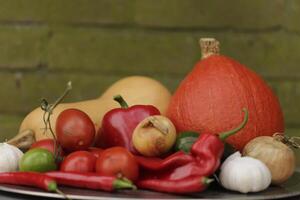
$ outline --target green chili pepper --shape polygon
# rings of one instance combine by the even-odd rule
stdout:
[[[190,131],[185,131],[187,132],[183,132],[179,133],[179,134],[176,140],[175,147],[175,151],[180,151],[180,150],[186,153],[189,153],[191,148],[194,143],[198,138],[199,137],[199,133]]]

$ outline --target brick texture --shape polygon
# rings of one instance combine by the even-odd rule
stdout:
[[[291,31],[295,31],[300,32],[300,27],[299,23],[300,15],[300,2],[297,0],[288,0],[286,1],[287,9],[285,14],[286,16],[284,26],[288,28],[287,29]]]
[[[273,88],[279,98],[282,107],[284,112],[285,117],[285,121],[288,127],[289,125],[294,126],[298,124],[300,115],[299,110],[294,108],[299,108],[300,96],[300,82],[298,81],[287,81],[281,82],[283,81],[269,81],[269,83]]]
[[[173,75],[182,75],[191,70],[195,63],[200,57],[200,48],[198,44],[199,37],[216,37],[221,43],[221,53],[237,60],[265,77],[300,77],[300,72],[296,63],[300,61],[297,55],[300,50],[300,36],[296,35],[287,35],[283,32],[267,33],[260,33],[256,34],[227,32],[218,33],[203,31],[199,31],[191,33],[181,32],[156,31],[123,30],[116,32],[110,29],[97,29],[91,30],[70,28],[72,29],[68,29],[58,30],[49,45],[49,55],[48,60],[49,68],[53,70],[75,70],[90,71],[107,72],[127,74],[136,73],[145,73],[152,74],[159,73]]]
[[[153,0],[140,0],[136,2],[137,8],[136,20],[138,24],[146,26],[175,28],[179,27],[186,28],[210,27],[217,28],[224,27],[241,28],[245,29],[254,28],[258,29],[274,27],[280,25],[284,14],[284,0],[260,0],[244,1],[234,0],[220,1],[214,0],[210,1],[200,0],[163,0],[153,3]]]
[[[45,20],[48,14],[48,9],[50,0],[8,0],[10,1],[4,0],[0,0],[0,22],[41,22]]]
[[[4,68],[8,69],[27,68],[32,68],[36,67],[41,63],[43,58],[45,54],[45,47],[48,33],[48,29],[45,27],[18,27],[0,26],[0,69]]]
[[[82,24],[84,23],[89,24],[113,24],[132,23],[134,16],[134,1],[128,0],[88,0],[90,1],[82,0],[66,0],[62,1],[58,0],[12,0],[8,1],[4,0],[0,0],[0,22],[32,22],[45,23],[50,22],[53,24],[67,23]]]
[[[58,30],[49,45],[49,54],[48,59],[49,69],[54,70],[58,70],[62,69],[69,70],[94,71],[127,74],[138,74],[142,73],[153,74],[157,73],[172,74],[181,74],[187,72],[193,65],[195,60],[200,56],[198,44],[191,35],[182,33],[171,32],[167,32],[124,30],[115,31],[110,29],[95,29],[91,30],[81,29],[72,29]]]
[[[134,16],[134,1],[128,0],[89,0],[88,2],[85,0],[65,0],[63,1],[59,0],[55,0],[50,3],[48,20],[51,22],[58,23],[86,24],[127,24],[132,23]]]
[[[21,122],[23,118],[23,116],[17,115],[8,115],[0,114],[0,125],[1,123],[0,130],[0,142],[2,142],[9,139],[15,135],[16,135],[18,131],[18,127]]]
[[[300,37],[296,35],[287,35],[283,32],[279,31],[281,32],[269,33],[252,34],[246,33],[225,33],[220,34],[221,49],[222,53],[229,56],[234,58],[243,64],[247,66],[255,71],[260,74],[266,77],[300,77],[300,72],[297,64],[296,64],[299,59],[296,55],[300,48]]]

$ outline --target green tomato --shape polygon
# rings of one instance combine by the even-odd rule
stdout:
[[[44,172],[56,170],[57,168],[55,161],[54,155],[49,151],[45,149],[37,148],[29,150],[25,153],[19,163],[19,170],[22,171],[23,171]]]

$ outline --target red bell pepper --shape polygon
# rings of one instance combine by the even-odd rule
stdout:
[[[104,148],[107,148],[115,146],[121,146],[126,148],[133,153],[138,153],[134,148],[131,140],[133,132],[137,125],[148,116],[156,115],[160,115],[160,111],[155,107],[151,105],[136,105],[129,107],[123,98],[119,94],[113,98],[122,106],[119,108],[113,109],[105,114],[102,121],[102,125],[98,135],[99,136],[97,140],[97,145]]]

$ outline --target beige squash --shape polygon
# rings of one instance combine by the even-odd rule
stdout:
[[[52,126],[55,126],[58,115],[64,110],[70,108],[75,108],[83,111],[87,113],[95,124],[96,130],[100,127],[103,116],[111,109],[119,107],[118,103],[113,100],[113,96],[118,94],[122,95],[129,105],[143,104],[146,105],[153,105],[157,107],[163,115],[165,114],[171,95],[168,89],[159,82],[149,77],[137,76],[131,76],[122,79],[110,86],[99,98],[90,100],[72,103],[63,103],[58,105],[51,116],[51,122]],[[49,131],[44,132],[43,112],[42,108],[37,108],[29,113],[25,118],[21,124],[18,135],[7,142],[20,148],[27,149],[35,141],[52,137]]]

